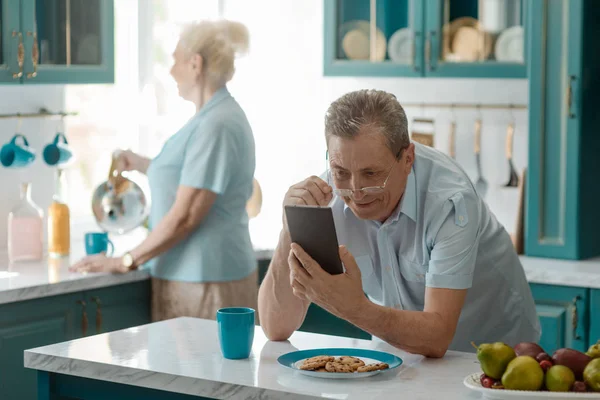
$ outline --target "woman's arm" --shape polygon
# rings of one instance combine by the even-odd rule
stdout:
[[[190,234],[201,222],[205,217],[216,200],[217,194],[205,189],[198,189],[186,186],[180,185],[177,191],[175,202],[169,211],[155,227],[143,242],[130,252],[133,258],[135,265],[141,265],[160,254],[170,249],[181,240]]]

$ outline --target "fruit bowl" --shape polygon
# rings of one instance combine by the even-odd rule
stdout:
[[[496,389],[486,388],[482,386],[480,380],[481,372],[468,375],[463,382],[465,386],[471,390],[479,392],[482,394],[482,398],[489,399],[495,399],[499,400],[508,399],[548,399],[563,400],[586,399],[593,399],[600,400],[600,392],[560,392],[538,391],[527,391],[500,389]]]

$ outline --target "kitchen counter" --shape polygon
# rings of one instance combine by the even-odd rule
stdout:
[[[600,289],[600,258],[596,258],[585,260],[567,260],[521,256],[520,259],[524,269],[528,282],[543,284]]]
[[[248,360],[227,360],[222,357],[219,346],[216,322],[191,318],[179,318],[24,351],[25,367],[51,373],[38,375],[38,382],[43,381],[39,388],[62,387],[66,385],[47,385],[54,379],[52,374],[63,374],[72,377],[93,379],[71,380],[68,386],[74,388],[95,383],[94,394],[106,384],[118,393],[125,393],[123,387],[128,386],[127,399],[149,398],[134,392],[144,387],[162,391],[221,399],[313,399],[320,398],[343,399],[388,399],[401,397],[405,399],[434,399],[443,394],[444,400],[480,398],[463,385],[464,377],[481,369],[474,354],[449,351],[443,359],[429,359],[401,351],[384,343],[316,334],[297,332],[287,342],[269,342],[260,327],[256,327],[252,352]],[[301,375],[277,364],[277,357],[290,351],[328,347],[345,347],[374,349],[398,355],[405,362],[399,368],[368,378],[349,380],[335,380],[313,378]],[[85,395],[68,388],[71,397],[86,399]]]
[[[40,261],[30,262],[9,263],[6,251],[0,253],[0,305],[8,303],[99,288],[145,280],[150,278],[149,272],[143,269],[125,274],[95,273],[75,273],[69,272],[69,267],[86,256],[82,233],[81,235],[72,235],[71,253],[68,257],[55,259],[48,257]],[[143,241],[147,234],[145,229],[141,228],[126,234],[111,238],[115,246],[115,255],[120,256]],[[265,250],[256,250],[256,255],[258,260],[271,258],[272,252]]]

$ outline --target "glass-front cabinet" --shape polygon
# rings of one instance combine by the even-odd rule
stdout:
[[[0,54],[0,64],[2,68],[1,80],[28,84],[43,83],[112,83],[114,79],[114,0],[0,0],[2,4],[2,50]]]
[[[527,0],[325,0],[324,41],[324,75],[329,76],[404,76],[449,77],[526,78],[526,49],[525,4]]]

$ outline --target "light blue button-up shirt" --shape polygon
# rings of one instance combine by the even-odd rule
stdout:
[[[474,351],[470,341],[477,343],[501,341],[514,345],[522,341],[539,341],[540,327],[531,292],[522,267],[509,235],[476,192],[468,176],[456,162],[442,153],[415,142],[415,161],[401,201],[395,211],[384,223],[358,219],[341,198],[333,198],[332,207],[339,242],[349,248],[361,270],[364,290],[373,302],[397,309],[423,311],[426,287],[468,290],[451,349],[465,351]]]
[[[158,156],[153,159],[147,171],[151,193],[150,227],[154,228],[173,206],[179,185],[212,191],[218,195],[209,212],[193,232],[171,249],[150,261],[151,274],[161,279],[194,282],[214,282],[238,280],[246,277],[256,269],[257,265],[249,233],[246,203],[252,194],[255,165],[255,146],[251,128],[242,109],[224,86],[216,92],[210,99],[180,130],[167,140]]]

